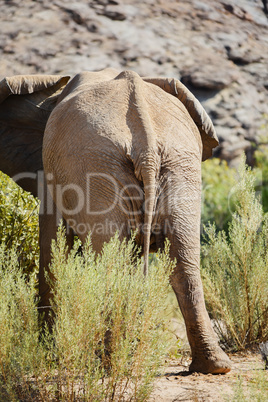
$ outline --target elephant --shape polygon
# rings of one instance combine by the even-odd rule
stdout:
[[[206,310],[200,272],[201,163],[212,155],[212,151],[219,143],[211,120],[197,99],[179,80],[172,78],[153,78],[141,77],[134,71],[119,71],[109,68],[97,72],[86,71],[73,76],[16,76],[4,79],[0,84],[0,121],[1,149],[5,151],[5,156],[0,162],[0,169],[11,176],[19,177],[21,186],[35,195],[41,194],[40,223],[40,264],[39,281],[40,307],[49,305],[50,289],[44,278],[44,268],[49,266],[51,239],[55,238],[59,219],[63,219],[66,226],[68,243],[71,247],[74,233],[84,242],[91,231],[93,249],[100,254],[103,243],[108,241],[117,232],[120,239],[129,238],[132,232],[136,233],[136,242],[142,249],[144,257],[144,274],[148,271],[148,253],[163,248],[166,237],[170,242],[170,257],[176,260],[176,266],[169,280],[176,295],[184,319],[192,356],[190,372],[215,373],[228,373],[231,368],[231,361],[219,345]],[[40,186],[39,180],[44,167],[45,179]]]

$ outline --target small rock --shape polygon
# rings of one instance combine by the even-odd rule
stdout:
[[[118,6],[110,5],[112,6],[107,6],[99,11],[98,13],[107,17],[113,20],[123,21],[127,19],[127,17],[126,15],[123,11],[122,7]]]
[[[223,5],[225,10],[231,13],[237,17],[243,20],[245,20],[252,21],[253,19],[251,15],[245,10],[244,9],[237,6],[235,6],[229,3],[226,3],[222,2]]]
[[[253,62],[257,62],[261,60],[262,58],[262,53],[259,48],[256,52],[256,50],[253,44],[251,46],[247,44],[246,45],[242,45],[238,47],[232,47],[226,46],[227,55],[229,60],[231,60],[236,64],[240,65],[244,65],[249,64]]]
[[[268,370],[268,342],[264,343],[262,343],[259,345],[259,349],[263,360],[265,364],[265,370]]]
[[[243,152],[247,152],[251,148],[251,144],[250,142],[245,140],[242,140],[235,143],[236,144],[231,144],[226,141],[220,147],[220,157],[230,163],[230,165],[235,166],[236,164]]]
[[[188,70],[182,71],[181,76],[181,81],[187,86],[199,88],[204,88],[210,90],[220,90],[227,87],[238,78],[238,71],[234,67],[232,63],[225,61],[219,56],[208,58],[206,61],[203,55],[200,60],[200,64],[192,66]]]

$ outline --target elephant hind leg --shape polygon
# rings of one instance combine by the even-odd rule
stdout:
[[[228,357],[219,346],[217,337],[212,327],[205,305],[202,282],[200,272],[200,191],[198,187],[188,185],[183,193],[180,186],[174,202],[170,202],[167,214],[158,217],[158,221],[161,222],[162,232],[158,238],[168,238],[170,242],[170,255],[172,259],[176,258],[177,264],[171,276],[171,284],[176,296],[185,321],[188,338],[192,353],[192,361],[189,370],[205,373],[225,373],[230,371],[231,364]],[[169,198],[173,201],[174,185],[172,194]],[[164,207],[158,209],[164,212]]]
[[[179,248],[175,245],[176,252],[172,244],[171,255],[172,257],[176,255],[177,263],[175,270],[171,277],[171,284],[176,296],[185,321],[187,335],[191,349],[192,355],[192,362],[189,368],[190,372],[197,372],[218,374],[219,373],[223,374],[229,372],[231,368],[231,364],[229,358],[220,347],[205,306],[203,291],[199,267],[193,263],[193,256],[197,262],[199,256],[198,251],[193,249],[185,250],[181,253],[177,251]]]

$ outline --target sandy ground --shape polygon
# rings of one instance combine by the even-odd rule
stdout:
[[[234,390],[238,388],[239,381],[242,381],[245,395],[250,385],[254,384],[255,378],[259,373],[265,376],[268,384],[268,370],[264,371],[264,365],[259,354],[248,353],[246,354],[240,354],[230,355],[233,365],[231,372],[224,375],[205,375],[197,373],[189,374],[188,369],[190,359],[187,355],[179,361],[169,361],[167,366],[163,375],[158,378],[155,382],[154,390],[150,398],[149,402],[164,402],[187,401],[203,401],[208,402],[213,401],[232,401],[234,397]],[[265,401],[265,399],[257,399],[257,393],[256,398],[252,399],[252,395],[248,400]],[[268,400],[268,386],[267,387],[267,402]]]

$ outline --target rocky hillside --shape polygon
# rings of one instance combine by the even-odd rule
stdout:
[[[1,24],[0,35],[0,78],[17,74],[51,73],[74,74],[83,70],[99,70],[108,66],[120,69],[132,69],[144,76],[166,76],[180,78],[201,101],[213,120],[221,143],[215,154],[233,163],[244,149],[247,153],[250,162],[252,155],[252,144],[260,142],[261,127],[268,124],[268,19],[264,11],[265,0],[228,0],[222,1],[200,0],[44,0],[1,0],[0,5]]]

